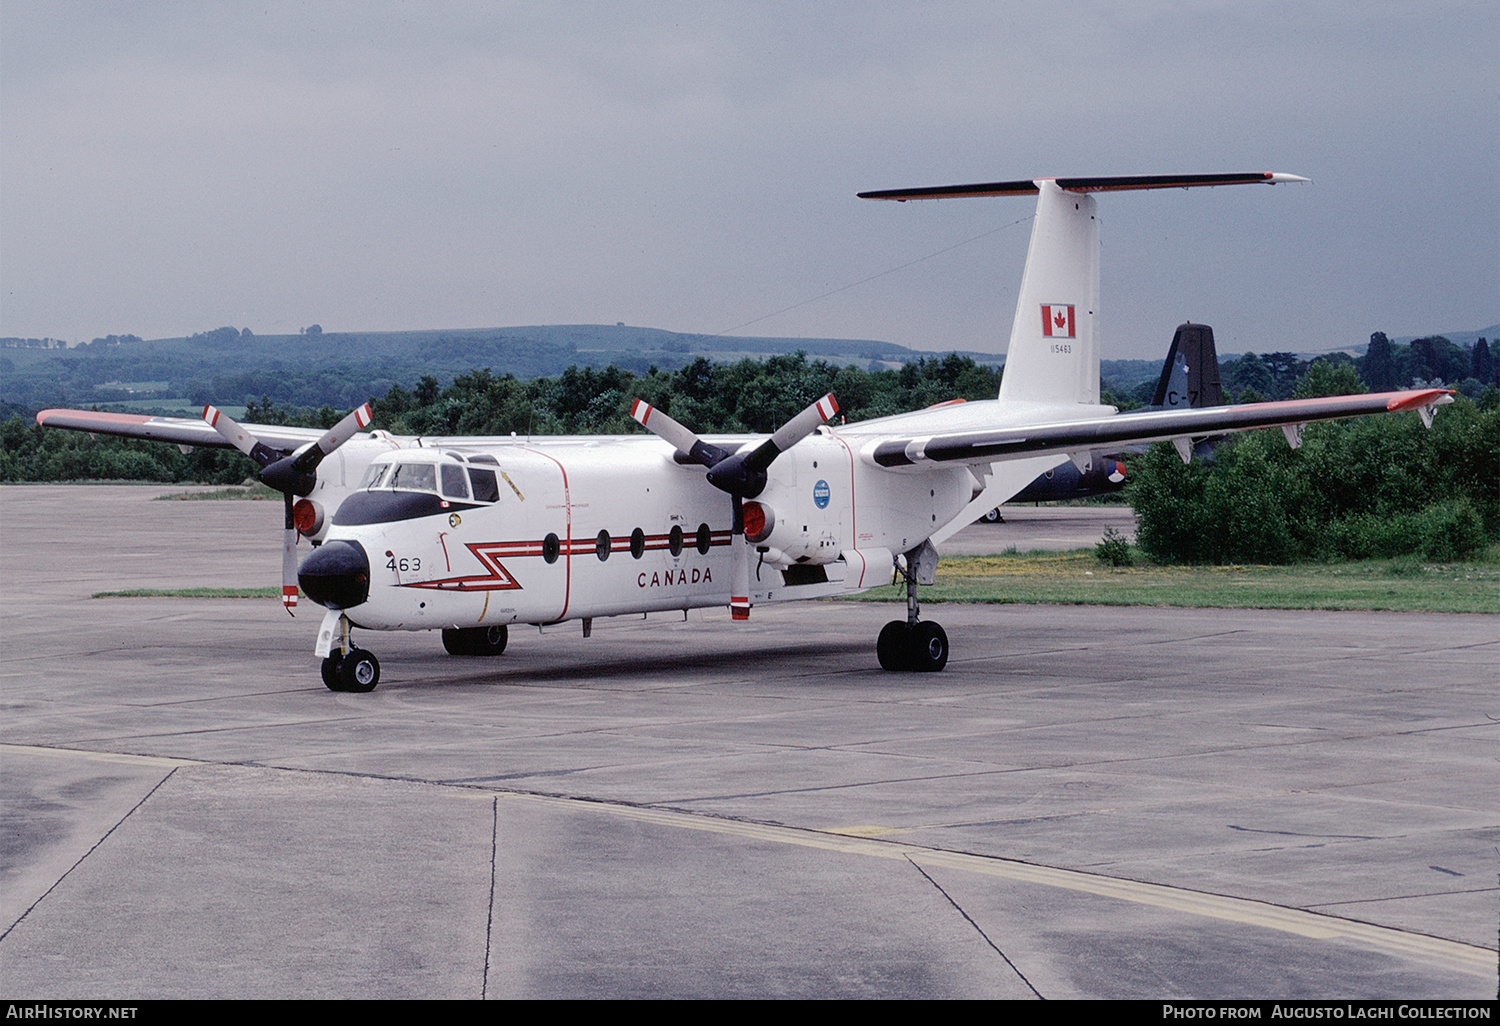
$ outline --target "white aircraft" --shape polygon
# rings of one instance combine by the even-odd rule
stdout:
[[[825,423],[838,411],[833,395],[822,397],[768,438],[702,437],[639,400],[631,415],[658,437],[395,437],[381,431],[359,433],[372,415],[365,405],[328,432],[235,423],[210,406],[202,421],[52,410],[37,415],[40,424],[190,445],[233,445],[260,463],[262,480],[286,494],[282,600],[293,609],[299,590],[326,609],[315,646],[326,685],[333,690],[369,692],[380,678],[377,658],[351,641],[351,630],[441,630],[445,649],[456,655],[498,655],[506,646],[509,626],[580,620],[586,637],[596,617],[727,606],[737,622],[759,604],[851,593],[904,578],[908,615],[886,625],[875,644],[879,663],[888,670],[937,671],[946,664],[950,646],[941,625],[920,618],[917,586],[932,583],[939,540],[1006,499],[1048,468],[1134,443],[1170,440],[1187,461],[1198,437],[1279,425],[1295,448],[1306,422],[1413,409],[1430,425],[1434,408],[1453,399],[1436,389],[1122,415],[1099,403],[1099,250],[1095,192],[1306,181],[1290,174],[1247,174],[1048,179],[862,193],[872,199],[1037,195],[1037,211],[998,397],[834,427]],[[298,566],[294,549],[301,535],[316,547]]]

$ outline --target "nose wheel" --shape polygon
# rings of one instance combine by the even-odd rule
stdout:
[[[360,648],[351,648],[346,654],[336,650],[323,660],[321,667],[322,680],[330,690],[340,692],[365,693],[372,691],[378,683],[380,672],[378,659],[371,653]]]

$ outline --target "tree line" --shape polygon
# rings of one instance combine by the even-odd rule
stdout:
[[[433,375],[424,375],[409,389],[396,384],[373,402],[377,426],[401,435],[476,435],[623,434],[644,431],[628,416],[631,399],[642,398],[699,431],[710,433],[769,432],[827,392],[835,392],[845,419],[858,420],[905,411],[954,398],[994,398],[1001,373],[957,354],[905,364],[899,369],[870,372],[796,354],[723,364],[700,357],[677,370],[648,369],[644,375],[612,366],[601,369],[571,367],[558,376],[525,379],[481,369],[458,375],[445,387]],[[239,453],[199,449],[185,455],[172,446],[43,429],[18,415],[0,425],[0,481],[39,481],[116,479],[233,483],[253,474],[254,467]],[[246,402],[245,421],[329,428],[345,411],[329,406],[313,409],[291,407],[264,396]]]
[[[1216,446],[1211,457],[1184,466],[1173,446],[1162,442],[1129,463],[1129,495],[1138,517],[1137,543],[1150,558],[1163,563],[1276,564],[1313,560],[1380,558],[1413,555],[1440,562],[1470,558],[1500,538],[1500,392],[1491,384],[1476,400],[1460,395],[1453,404],[1439,408],[1429,430],[1414,412],[1309,425],[1296,452],[1279,431],[1267,430],[1233,436]],[[1299,381],[1292,398],[1369,392],[1350,366],[1317,361]]]
[[[1171,445],[1129,459],[1132,499],[1140,519],[1138,544],[1150,557],[1167,562],[1283,562],[1302,559],[1379,557],[1418,552],[1436,560],[1470,555],[1500,536],[1500,392],[1492,383],[1438,411],[1432,431],[1424,430],[1413,413],[1307,427],[1300,451],[1292,452],[1279,431],[1255,432],[1221,442],[1211,459],[1183,466]],[[409,388],[396,384],[374,401],[377,426],[403,435],[623,434],[643,431],[629,416],[629,401],[641,397],[700,433],[768,433],[825,393],[834,392],[849,422],[904,412],[955,398],[993,399],[1002,373],[955,354],[872,371],[797,355],[719,364],[701,357],[676,370],[572,367],[557,376],[525,379],[484,369],[459,374],[446,386],[427,374]],[[174,446],[45,430],[16,416],[0,425],[0,481],[103,479],[232,483],[253,475],[253,465],[237,452],[203,448],[182,455]],[[1367,368],[1345,358],[1304,362],[1287,395],[1299,397],[1369,391],[1363,375],[1383,365],[1379,356]],[[329,427],[343,410],[291,408],[264,396],[247,403],[245,421]],[[1271,377],[1265,398],[1278,398],[1277,378],[1287,361],[1260,359]],[[1416,344],[1390,348],[1393,361],[1429,359]],[[1105,401],[1129,408],[1136,397],[1105,395]]]

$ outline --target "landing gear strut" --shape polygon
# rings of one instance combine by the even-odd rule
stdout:
[[[920,577],[931,584],[931,573],[936,561],[936,551],[928,541],[908,554],[905,563],[896,561],[895,568],[905,582],[907,593],[907,620],[894,620],[886,624],[877,638],[877,654],[881,667],[889,671],[937,672],[943,669],[947,661],[949,648],[946,633],[940,625],[932,621],[919,621],[919,606],[917,592]]]

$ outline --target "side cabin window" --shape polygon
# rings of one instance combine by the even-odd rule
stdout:
[[[473,498],[479,502],[497,502],[500,498],[496,474],[494,470],[470,466],[469,475],[473,490]]]
[[[441,492],[444,497],[465,500],[469,498],[467,479],[464,466],[444,463],[440,465],[441,477]]]

